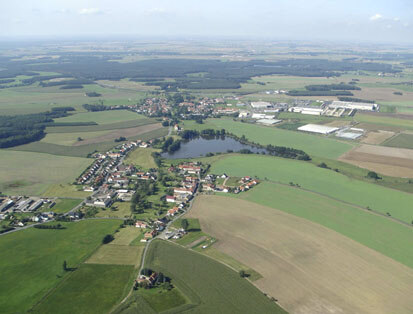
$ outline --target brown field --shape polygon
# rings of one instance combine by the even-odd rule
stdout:
[[[395,177],[412,178],[413,176],[413,150],[407,149],[388,147],[369,145],[364,144],[355,148],[341,156],[339,160],[364,168],[386,175]]]
[[[78,146],[98,143],[105,142],[113,140],[122,136],[127,138],[136,136],[155,130],[162,128],[161,124],[156,123],[154,124],[150,124],[131,128],[121,129],[114,130],[110,132],[97,137],[86,139],[82,141],[74,143],[73,146]]]
[[[413,270],[331,230],[298,217],[270,208],[246,201],[219,196],[200,196],[196,200],[189,216],[199,218],[203,231],[217,238],[216,248],[235,259],[259,272],[264,277],[254,282],[257,287],[269,295],[275,297],[280,305],[292,314],[335,313],[370,313],[374,314],[387,313],[413,313],[413,301],[410,294],[413,289]]]
[[[398,132],[403,130],[403,128],[401,127],[392,126],[376,124],[372,123],[360,123],[355,127],[371,131],[381,131]]]
[[[332,121],[325,124],[326,126],[337,127],[342,127],[349,126],[350,124],[350,122],[345,120],[334,120],[336,121]]]
[[[395,135],[395,133],[390,131],[378,130],[379,131],[374,131],[368,132],[366,136],[363,136],[363,138],[361,140],[362,143],[369,144],[380,144],[384,142],[386,140],[390,138]]]

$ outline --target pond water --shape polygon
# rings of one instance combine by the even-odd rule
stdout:
[[[194,158],[204,156],[208,153],[224,153],[230,150],[235,152],[239,151],[243,149],[248,149],[255,153],[267,152],[265,149],[255,147],[247,144],[243,144],[236,140],[230,137],[207,138],[203,138],[199,137],[188,141],[182,141],[180,149],[175,152],[171,153],[167,152],[161,154],[162,157],[170,159],[175,159]]]

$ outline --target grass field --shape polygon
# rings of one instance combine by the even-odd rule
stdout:
[[[377,125],[381,125],[391,127],[402,129],[407,129],[412,130],[413,128],[413,120],[409,119],[403,119],[395,117],[383,116],[373,115],[367,114],[357,113],[354,119],[359,122],[362,123],[369,123]]]
[[[64,272],[62,266],[64,260],[68,262],[68,267],[76,267],[94,251],[98,248],[105,234],[112,233],[120,225],[119,221],[107,220],[101,221],[88,220],[74,223],[62,223],[68,229],[60,230],[45,230],[33,228],[5,235],[0,237],[0,250],[5,258],[0,259],[0,275],[2,279],[2,284],[0,288],[0,312],[7,313],[26,312],[45,295],[47,291],[66,278],[69,272]]]
[[[186,313],[280,313],[286,313],[266,297],[246,280],[240,277],[236,272],[214,260],[197,253],[164,241],[155,241],[150,245],[145,265],[148,267],[157,271],[161,271],[171,278],[174,284],[188,297],[194,306],[187,309]]]
[[[83,199],[90,195],[91,193],[92,192],[78,191],[76,186],[75,185],[65,184],[52,184],[42,195],[42,196],[47,197],[51,197],[72,198],[76,198]]]
[[[138,293],[140,294],[151,307],[155,312],[161,312],[166,310],[171,309],[184,305],[187,301],[179,291],[176,287],[170,291],[159,288],[154,289],[140,289]]]
[[[80,204],[83,200],[79,199],[58,199],[56,202],[56,204],[51,210],[56,213],[65,213],[71,210],[76,206]]]
[[[133,266],[117,265],[108,265],[82,264],[70,277],[57,287],[40,305],[35,308],[33,312],[38,313],[83,313],[87,314],[92,313],[108,313],[111,309],[119,301],[123,294],[133,270]]]
[[[45,192],[50,185],[60,183],[71,183],[87,167],[91,164],[92,159],[62,156],[58,156],[47,154],[6,150],[0,150],[0,180],[1,184],[0,189],[3,193],[12,194],[18,194],[39,195]]]
[[[91,112],[76,113],[72,115],[66,117],[60,118],[53,120],[56,122],[65,122],[63,123],[72,122],[95,122],[98,124],[110,124],[127,121],[139,119],[143,119],[145,117],[139,114],[126,110],[109,110],[105,111]]]
[[[409,267],[413,268],[413,249],[410,244],[412,240],[412,236],[411,227],[399,224],[384,217],[373,214],[365,210],[306,191],[296,188],[279,184],[267,183],[263,183],[246,193],[239,194],[236,198],[247,200],[265,206],[271,207],[308,220],[326,227],[358,242]]]
[[[383,145],[391,147],[405,148],[409,149],[413,149],[413,134],[403,133],[401,133],[390,139],[384,142]]]
[[[404,313],[410,313],[413,307],[413,302],[410,297],[410,292],[413,288],[413,270],[390,259],[333,231],[276,209],[282,203],[278,202],[278,194],[273,192],[270,196],[273,208],[263,206],[242,200],[219,196],[201,196],[197,198],[190,214],[200,219],[203,230],[218,238],[217,249],[254,268],[264,276],[254,283],[271,296],[275,297],[284,308],[292,313]],[[312,212],[312,208],[304,207],[301,210]],[[290,206],[294,206],[295,195],[290,201]],[[409,231],[407,227],[402,227]]]
[[[131,245],[131,243],[142,235],[142,231],[134,226],[128,226],[124,228],[121,228],[119,232],[115,233],[115,239],[109,244],[114,245]]]
[[[238,122],[228,119],[209,119],[204,122],[204,124],[197,124],[192,121],[186,121],[184,127],[187,129],[205,129],[210,128],[219,129],[223,129],[236,135],[239,136],[245,135],[247,139],[264,145],[272,144],[273,145],[290,147],[302,150],[311,155],[319,156],[329,158],[337,158],[344,153],[352,148],[352,144],[337,141],[323,136],[318,136],[297,132],[285,130],[279,128],[267,127],[256,125]]]
[[[157,166],[151,154],[154,152],[159,152],[159,150],[150,148],[138,148],[128,154],[127,158],[125,160],[125,164],[131,164],[137,167],[139,167],[145,169],[156,168]]]
[[[44,138],[40,141],[43,142],[60,145],[71,146],[79,142],[78,139],[79,137],[85,140],[93,138],[104,135],[110,132],[111,131],[98,131],[94,132],[82,132],[60,133],[48,133],[45,138]]]
[[[100,264],[123,265],[128,265],[139,266],[141,259],[141,255],[143,251],[143,246],[139,246],[121,245],[109,243],[109,244],[103,245],[85,262],[91,264]]]
[[[121,218],[126,218],[131,216],[130,203],[131,202],[115,202],[110,209],[107,209],[103,210],[103,209],[97,213],[96,217],[100,217]]]
[[[228,157],[219,159],[211,165],[211,172],[217,174],[225,173],[231,176],[257,176],[262,179],[267,178],[274,181],[288,184],[291,182],[298,184],[303,188],[343,201],[358,205],[364,208],[368,206],[372,209],[385,214],[388,212],[394,217],[411,224],[413,218],[411,208],[413,201],[413,195],[408,193],[382,187],[378,185],[348,178],[348,177],[332,170],[324,169],[318,167],[308,162],[304,162],[267,156],[247,155],[228,155]]]

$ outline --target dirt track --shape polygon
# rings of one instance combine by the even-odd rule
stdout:
[[[151,124],[130,128],[121,129],[117,129],[103,135],[93,138],[87,139],[76,143],[72,146],[78,146],[98,143],[110,141],[120,137],[127,137],[125,138],[136,136],[148,132],[161,128],[162,128],[161,124],[157,123],[155,124]]]
[[[388,147],[369,145],[364,144],[346,153],[339,158],[339,160],[389,176],[413,178],[413,150],[407,149]]]
[[[277,210],[241,200],[217,196],[201,196],[196,199],[190,216],[199,218],[203,231],[219,239],[215,247],[220,250],[259,272],[264,277],[253,283],[263,291],[276,298],[283,307],[292,314],[331,313],[387,313],[413,313],[413,300],[410,295],[413,290],[413,270],[392,260],[329,229]]]

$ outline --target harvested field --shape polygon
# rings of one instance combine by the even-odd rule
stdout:
[[[412,313],[413,303],[410,292],[413,288],[413,270],[383,255],[322,226],[268,207],[242,200],[217,196],[200,196],[196,200],[189,216],[199,218],[203,230],[219,239],[216,248],[259,272],[264,277],[254,282],[256,286],[269,295],[275,297],[281,306],[291,313]]]
[[[410,178],[413,177],[413,150],[407,149],[388,147],[369,145],[364,144],[341,156],[339,160],[364,168],[386,175],[396,177]]]
[[[109,141],[121,137],[127,137],[125,138],[133,137],[152,131],[162,128],[161,124],[158,123],[154,124],[150,124],[131,128],[114,130],[105,134],[101,135],[97,137],[86,139],[80,142],[76,142],[73,146],[80,146],[84,145],[93,144]]]
[[[342,120],[334,120],[336,121],[332,121],[324,124],[324,125],[332,127],[343,127],[348,126],[350,125],[350,121]]]
[[[367,135],[362,138],[361,141],[362,142],[366,144],[380,144],[395,135],[395,133],[390,131],[379,130],[377,131],[372,131],[367,133]]]

